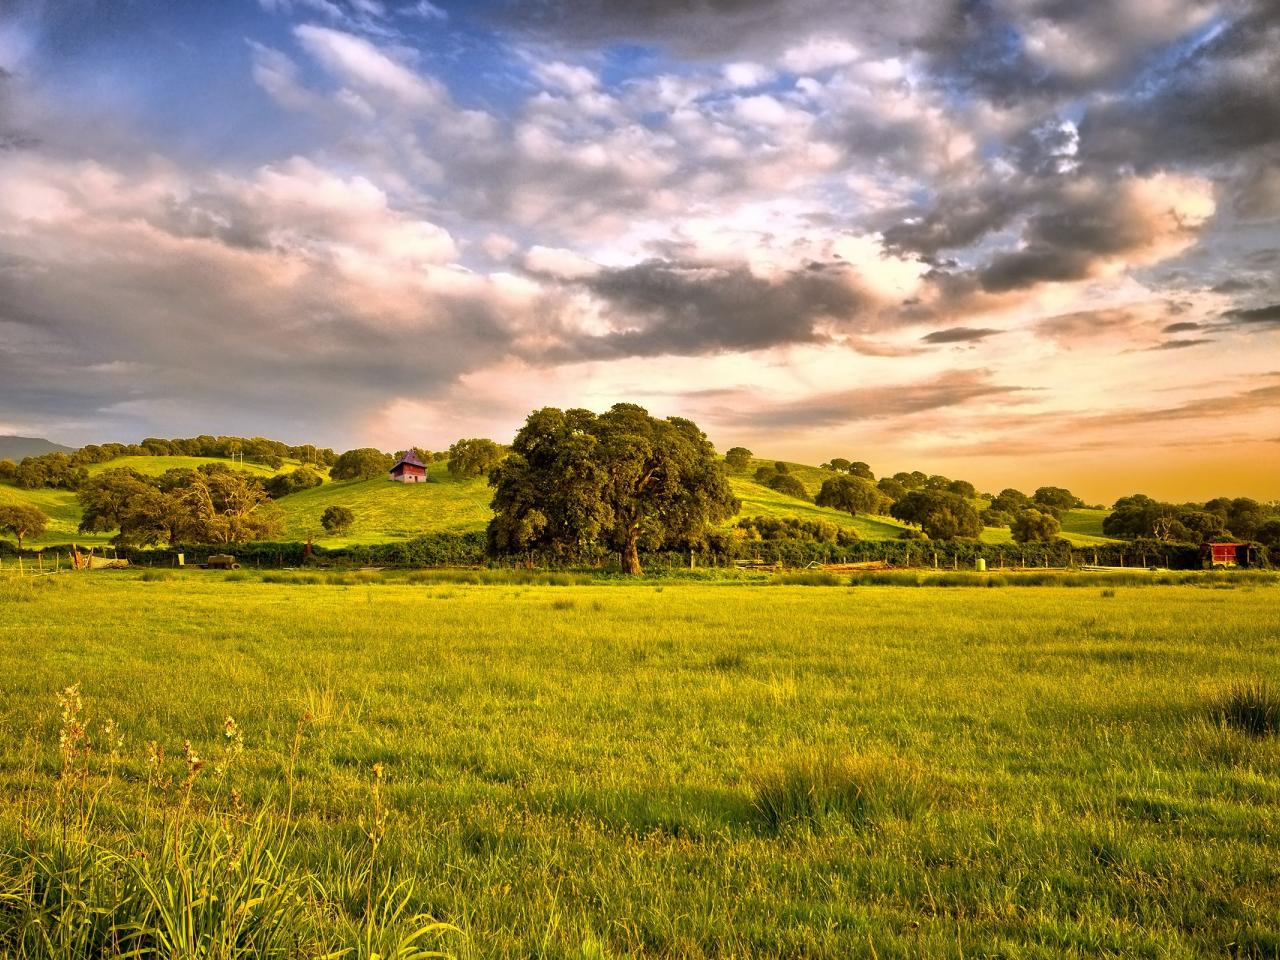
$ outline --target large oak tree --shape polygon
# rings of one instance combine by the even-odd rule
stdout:
[[[640,551],[689,546],[701,541],[710,526],[735,514],[740,506],[728,483],[724,467],[704,433],[692,422],[682,418],[657,419],[635,404],[617,404],[601,416],[582,409],[543,408],[531,414],[512,444],[510,456],[492,472],[494,518],[489,525],[490,548],[498,554],[540,550],[567,557],[581,556],[601,547],[618,552],[625,573],[641,574]]]

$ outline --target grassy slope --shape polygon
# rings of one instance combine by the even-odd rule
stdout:
[[[1185,587],[983,590],[686,586],[486,587],[274,585],[201,573],[168,584],[109,574],[34,586],[24,601],[0,605],[0,803],[4,835],[19,836],[33,800],[55,793],[58,689],[79,680],[94,727],[111,716],[126,734],[125,765],[101,806],[104,824],[121,818],[128,850],[147,781],[146,742],[158,739],[178,785],[184,737],[211,763],[196,785],[195,811],[214,793],[224,715],[236,717],[248,748],[227,779],[252,811],[281,816],[294,724],[308,711],[297,782],[298,849],[332,886],[344,853],[361,863],[374,763],[382,763],[391,813],[378,864],[391,877],[417,876],[421,908],[466,930],[446,943],[463,957],[850,957],[1273,956],[1280,913],[1280,739],[1246,737],[1210,722],[1210,701],[1237,678],[1280,674],[1280,608],[1273,588],[1224,592]],[[772,826],[756,805],[757,789],[807,755],[821,768],[853,755],[857,802],[814,823]],[[812,779],[800,769],[788,795],[798,805]]]
[[[402,485],[379,479],[354,482],[328,482],[317,488],[289,496],[279,502],[287,520],[282,538],[301,541],[313,536],[317,543],[333,547],[354,544],[382,542],[432,532],[483,530],[489,518],[490,491],[482,478],[456,480],[441,465],[431,465],[432,482],[424,485]],[[730,475],[731,487],[742,502],[741,516],[793,517],[831,522],[855,531],[865,540],[894,540],[906,526],[888,517],[851,516],[778,493],[752,480],[757,467],[775,462],[757,458],[746,471]],[[62,543],[74,537],[78,542],[95,543],[108,541],[109,535],[80,535],[75,532],[80,513],[72,493],[46,490],[30,491],[0,484],[0,502],[32,502],[55,519],[48,533],[33,544]],[[231,464],[228,460],[186,457],[127,457],[89,467],[91,473],[124,466],[154,476],[173,468],[193,468],[212,462]],[[1101,535],[1101,523],[1106,511],[1076,510],[1064,515],[1064,535],[1078,546],[1107,542]],[[327,537],[319,524],[324,508],[333,504],[349,507],[358,517],[351,533],[343,537]],[[789,471],[802,482],[812,497],[832,473],[801,464],[789,464]],[[299,464],[287,463],[278,471],[256,464],[244,464],[243,470],[263,477],[295,469]],[[991,543],[1011,542],[1008,529],[983,531],[982,540]]]
[[[326,546],[380,542],[432,532],[466,532],[484,529],[491,515],[489,508],[491,493],[484,478],[454,479],[441,466],[431,465],[431,482],[424,484],[401,484],[382,479],[362,481],[329,482],[319,487],[285,497],[279,503],[286,516],[285,540],[305,540],[310,535]],[[326,537],[319,519],[329,505],[340,505],[352,509],[357,521],[348,537]]]
[[[39,538],[28,538],[27,544],[38,547],[47,545],[74,542],[81,544],[92,544],[105,543],[110,540],[110,534],[81,534],[76,531],[82,514],[73,492],[62,490],[44,489],[26,490],[7,484],[0,484],[0,504],[28,504],[37,506],[51,518],[46,534]]]
[[[821,520],[854,530],[864,539],[873,540],[894,539],[906,526],[888,517],[851,516],[844,512],[827,509],[783,494],[755,482],[753,478],[756,470],[761,466],[772,466],[776,461],[756,458],[745,471],[731,474],[730,479],[734,492],[742,502],[741,516],[794,517],[806,520]],[[807,465],[788,463],[788,471],[803,484],[811,497],[815,496],[825,480],[835,475]]]

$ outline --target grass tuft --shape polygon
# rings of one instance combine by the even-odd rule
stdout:
[[[776,574],[770,582],[775,585],[833,587],[843,585],[845,581],[838,575],[830,572],[806,570],[780,573]]]
[[[761,826],[773,833],[796,827],[820,831],[835,823],[844,822],[860,828],[877,819],[891,817],[911,819],[925,807],[924,782],[918,771],[898,758],[876,754],[835,756],[814,753],[794,760],[785,765],[757,774],[752,780],[752,807]]]
[[[1216,720],[1232,728],[1256,737],[1277,735],[1280,731],[1280,690],[1264,680],[1251,680],[1237,683],[1227,690],[1214,705],[1212,711]]]

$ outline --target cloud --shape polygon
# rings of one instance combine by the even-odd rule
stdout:
[[[1171,339],[1146,349],[1154,351],[1179,350],[1213,343],[1217,341],[1210,339]]]
[[[1137,178],[1110,184],[1084,179],[1065,187],[1055,205],[1028,218],[1019,250],[995,255],[977,274],[984,290],[997,293],[1049,282],[1083,280],[1105,271],[1159,262],[1189,247],[1214,211],[1212,187],[1208,181],[1161,174],[1145,179]]]
[[[765,431],[787,428],[814,429],[835,427],[843,424],[904,417],[963,406],[979,401],[1003,401],[1020,392],[1025,388],[994,383],[988,370],[950,371],[925,381],[855,388],[813,395],[802,399],[779,403],[759,403],[758,394],[742,396],[732,407],[721,407],[707,411],[712,422],[728,426],[747,425]]]
[[[1133,165],[1140,170],[1169,165],[1237,160],[1257,148],[1280,142],[1280,99],[1273,94],[1280,85],[1280,8],[1268,0],[1232,4],[1238,13],[1207,38],[1156,70],[1133,96],[1107,98],[1089,107],[1080,124],[1082,155],[1091,160]]]
[[[998,329],[983,328],[956,327],[930,333],[920,339],[924,342],[935,344],[944,344],[976,342],[1004,332]]]
[[[295,28],[295,35],[302,46],[331,72],[360,90],[373,95],[385,95],[410,107],[431,108],[441,105],[447,98],[442,86],[436,81],[426,78],[391,57],[383,50],[365,38],[334,29],[311,24],[304,24]]]
[[[1274,304],[1250,309],[1238,308],[1223,312],[1223,318],[1230,321],[1234,324],[1261,327],[1280,327],[1280,304]]]
[[[858,328],[868,299],[844,271],[791,270],[776,277],[760,277],[745,267],[651,260],[633,266],[603,271],[584,284],[602,304],[602,315],[612,328],[606,333],[576,338],[563,349],[569,356],[592,357],[706,354],[729,350],[750,351],[787,344],[831,341],[833,329]]]

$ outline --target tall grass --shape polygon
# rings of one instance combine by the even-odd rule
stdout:
[[[1280,689],[1266,680],[1252,680],[1235,683],[1216,702],[1212,711],[1216,719],[1230,727],[1254,736],[1271,736],[1280,734]]]
[[[148,747],[146,785],[138,819],[115,819],[108,811],[127,789],[117,777],[125,738],[111,720],[91,733],[77,685],[59,694],[58,772],[54,788],[25,807],[19,830],[8,830],[0,846],[0,956],[44,960],[98,957],[225,960],[306,956],[396,957],[411,960],[448,955],[431,948],[456,927],[436,922],[412,906],[418,900],[416,879],[396,880],[377,863],[377,848],[385,836],[388,820],[376,800],[382,777],[380,764],[375,771],[375,801],[368,812],[367,847],[333,851],[340,864],[338,877],[353,878],[366,894],[353,911],[343,891],[305,866],[296,851],[296,826],[291,817],[267,803],[250,816],[234,783],[234,769],[243,752],[241,733],[232,717],[225,720],[225,744],[211,770],[187,740],[177,768],[154,742]],[[105,757],[95,752],[95,737],[107,747]],[[210,772],[214,775],[207,789],[199,789]]]
[[[924,780],[920,772],[898,758],[876,755],[831,755],[807,752],[775,768],[757,773],[752,780],[752,807],[763,827],[774,833],[793,826],[819,831],[837,821],[857,827],[864,827],[876,817],[894,816],[909,819],[925,807]]]

